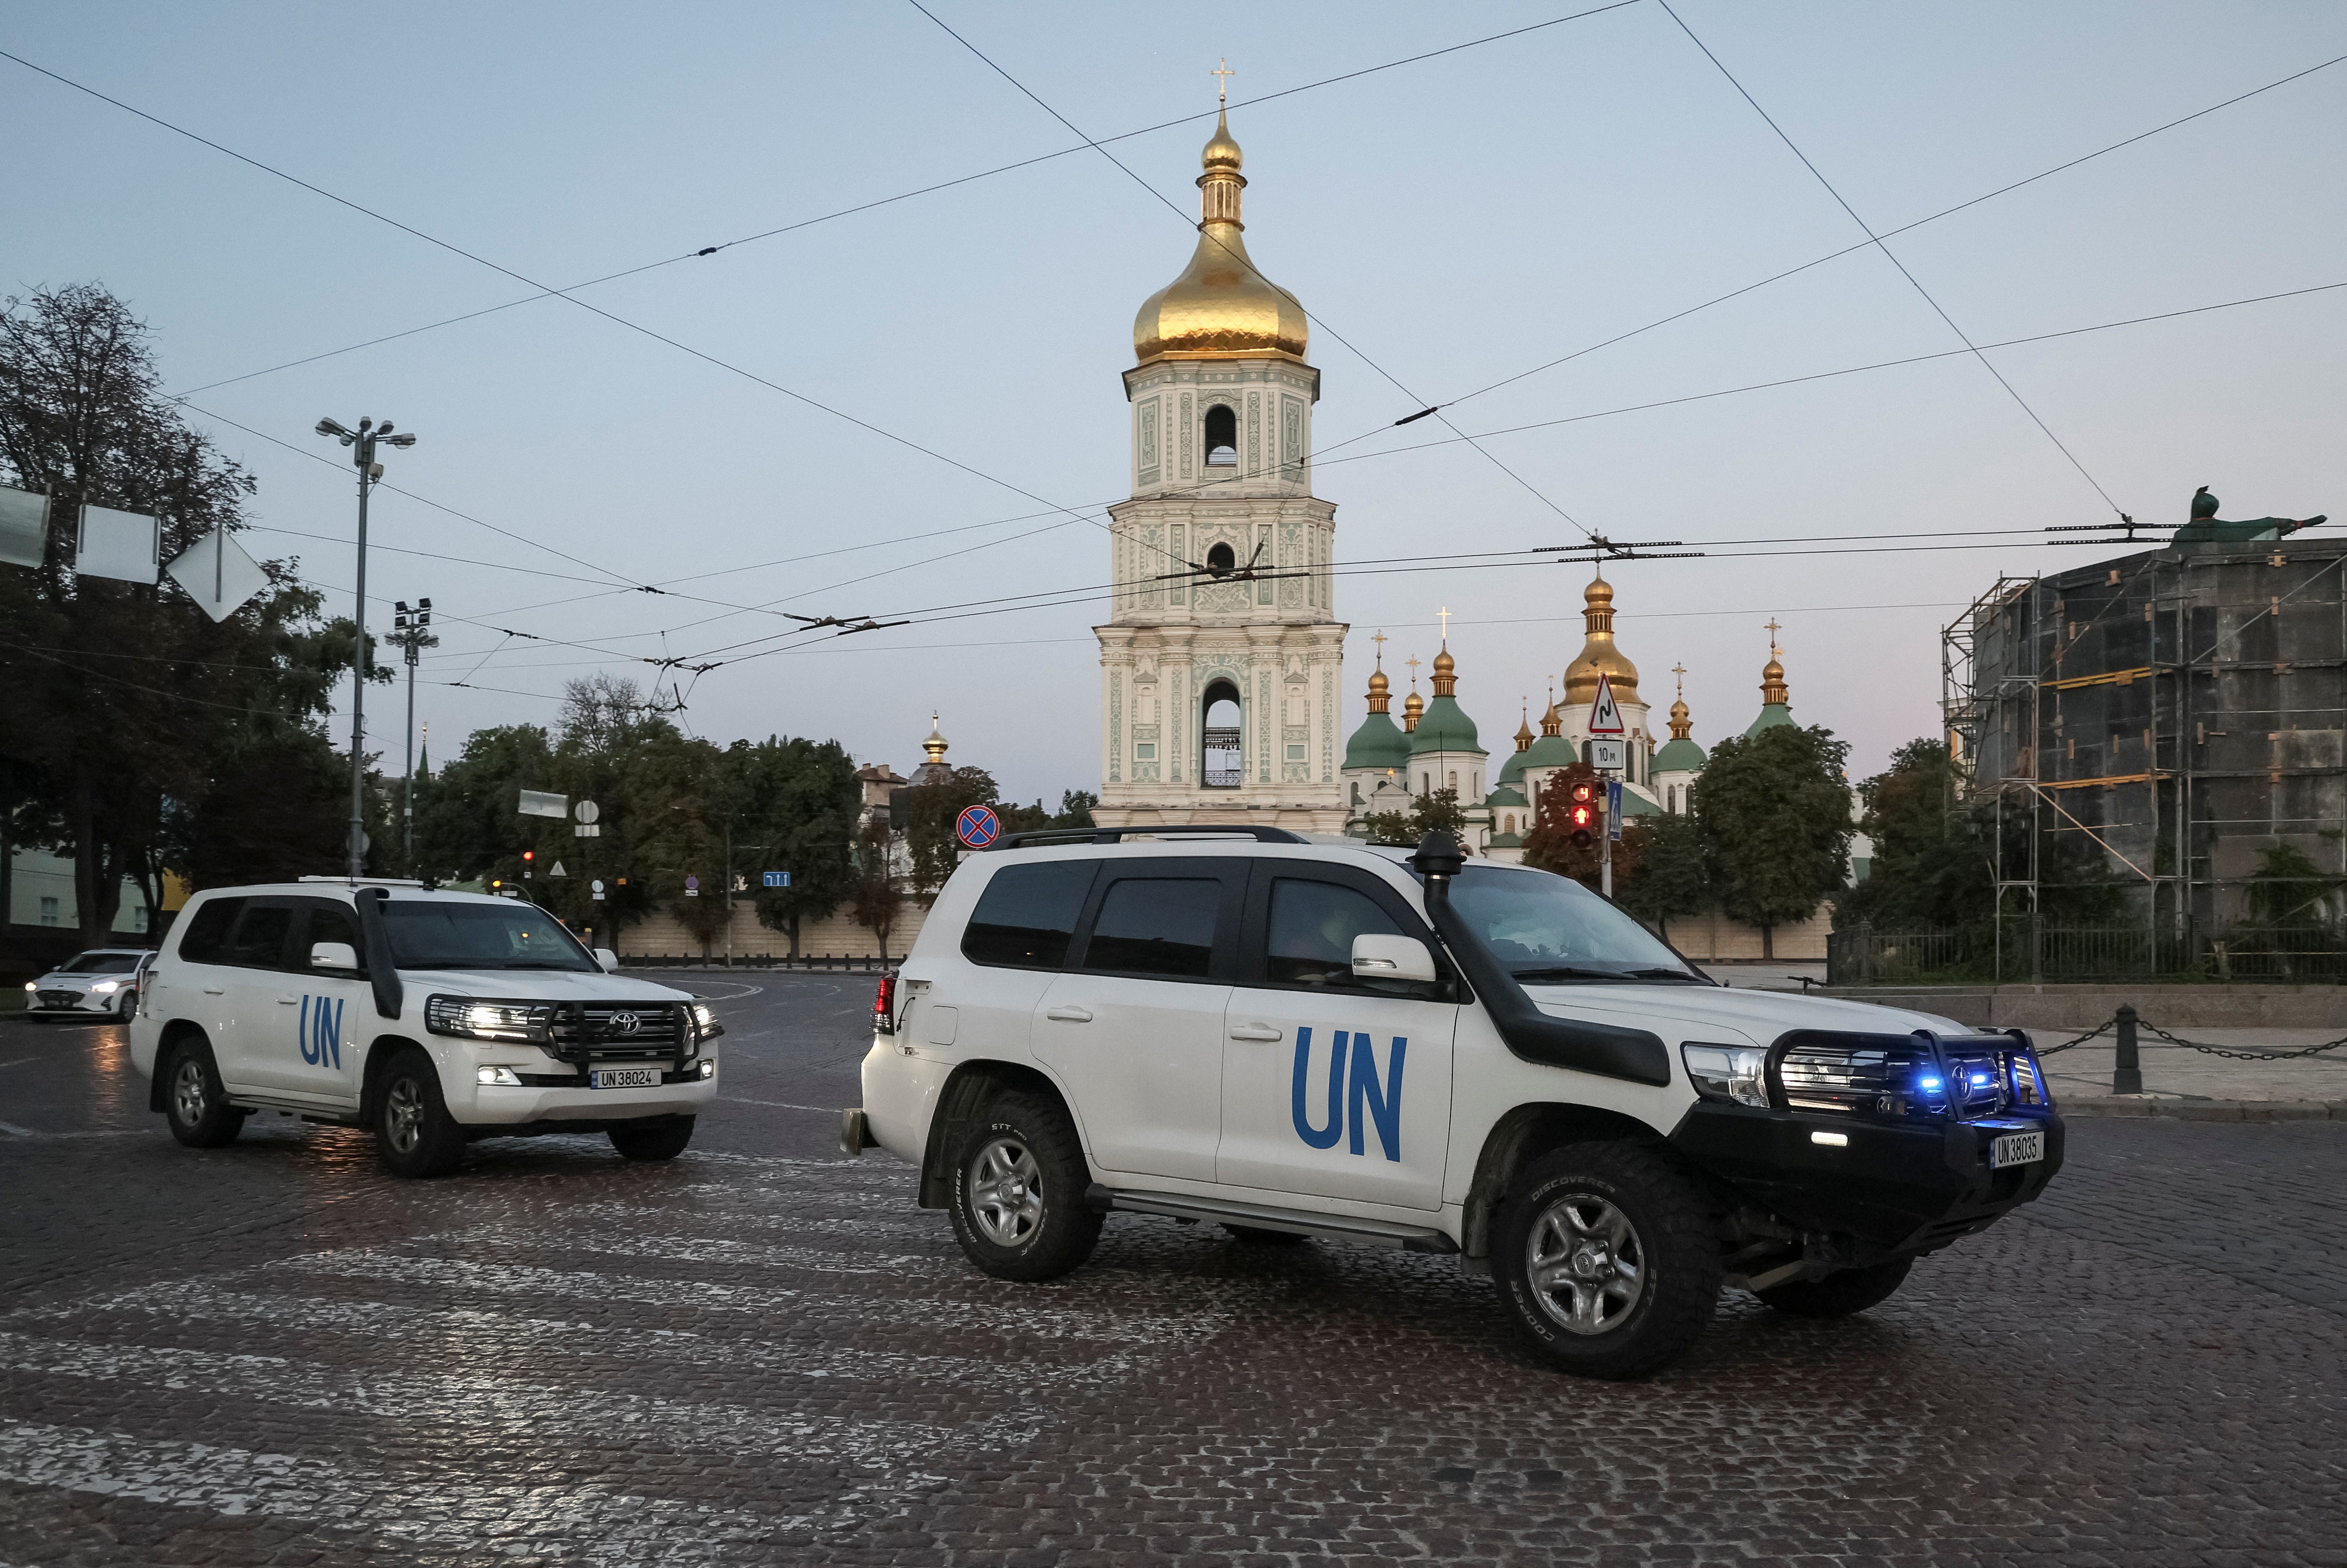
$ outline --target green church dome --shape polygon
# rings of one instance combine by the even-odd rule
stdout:
[[[1399,771],[1407,767],[1411,752],[1410,737],[1396,725],[1388,712],[1371,712],[1350,737],[1342,766],[1345,770],[1365,769]]]
[[[1668,742],[1655,754],[1650,770],[1655,774],[1673,772],[1697,772],[1705,766],[1707,757],[1705,748],[1688,738],[1676,738]]]

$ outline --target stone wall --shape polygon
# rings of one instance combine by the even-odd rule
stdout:
[[[663,910],[627,927],[615,948],[623,958],[644,957],[699,957],[705,951],[701,943]],[[819,921],[808,920],[802,923],[799,950],[803,957],[881,957],[879,946],[873,933],[842,912]],[[735,959],[786,956],[791,949],[787,934],[760,924],[753,905],[746,899],[736,903],[732,913],[731,952]],[[890,929],[887,956],[903,958],[917,935],[927,911],[918,902],[908,899],[897,924]],[[710,957],[722,959],[728,952],[728,933],[721,931],[705,950]]]
[[[1763,962],[1763,936],[1759,928],[1731,920],[1716,909],[1700,916],[1676,917],[1667,923],[1665,937],[1688,959],[1701,963]],[[1827,938],[1831,927],[1831,907],[1821,905],[1816,916],[1797,925],[1776,927],[1770,945],[1770,962],[1823,962],[1827,956]]]

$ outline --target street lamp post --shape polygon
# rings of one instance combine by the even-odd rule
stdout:
[[[368,664],[365,626],[365,585],[368,502],[372,486],[381,478],[383,469],[375,455],[378,441],[402,449],[413,446],[417,438],[412,433],[394,434],[392,421],[376,425],[370,417],[362,417],[355,432],[329,418],[321,418],[315,432],[336,439],[352,449],[358,474],[358,519],[354,618],[355,640],[352,727],[351,790],[346,875],[354,881],[363,876],[366,837],[364,825],[363,696]]]
[[[429,630],[432,612],[430,598],[423,598],[412,611],[405,600],[395,601],[395,628],[390,641],[403,648],[407,672],[407,715],[405,732],[406,753],[403,794],[404,864],[410,876],[415,872],[414,840],[413,790],[415,775],[415,686],[421,649],[438,646],[438,638]]]

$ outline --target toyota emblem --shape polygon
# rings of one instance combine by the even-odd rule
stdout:
[[[610,1030],[617,1034],[625,1036],[636,1034],[641,1026],[641,1020],[639,1015],[632,1011],[622,1010],[614,1013],[610,1020]]]

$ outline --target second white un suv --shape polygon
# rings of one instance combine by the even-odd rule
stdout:
[[[1190,841],[1122,842],[1117,830],[970,856],[945,886],[895,984],[882,987],[859,1106],[843,1118],[846,1148],[882,1147],[918,1165],[918,1203],[948,1210],[966,1255],[999,1278],[1046,1279],[1084,1261],[1110,1209],[1219,1223],[1246,1241],[1326,1235],[1449,1255],[1492,1278],[1516,1326],[1552,1363],[1596,1377],[1636,1376],[1667,1362],[1701,1334],[1724,1284],[1789,1313],[1838,1317],[1890,1296],[1918,1255],[1945,1246],[2039,1194],[2062,1161],[2063,1132],[2024,1035],[1977,1033],[1943,1018],[1845,1001],[1717,987],[1626,914],[1573,881],[1537,870],[1465,860],[1454,841],[1430,834],[1414,855],[1246,827]]]
[[[371,1128],[386,1165],[401,1176],[430,1176],[453,1169],[469,1140],[491,1135],[603,1132],[624,1157],[671,1159],[688,1146],[697,1113],[716,1093],[718,1020],[688,993],[618,976],[613,954],[589,951],[554,917],[530,903],[394,882],[314,877],[295,884],[209,890],[190,902],[146,975],[129,1032],[134,1065],[151,1078],[150,1103],[182,1143],[207,1148],[233,1142],[250,1112],[272,1109],[314,1121]]]

